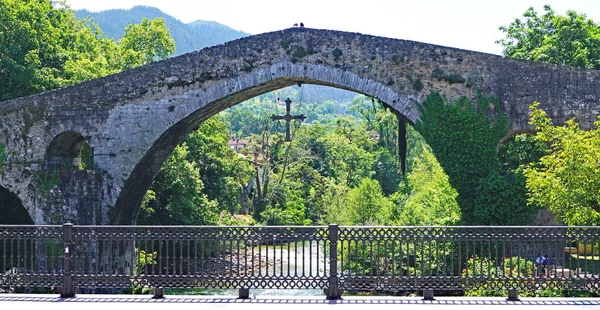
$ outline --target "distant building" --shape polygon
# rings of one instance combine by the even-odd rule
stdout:
[[[231,137],[228,143],[228,146],[232,149],[239,153],[244,149],[246,148],[249,142],[249,140],[234,138],[236,137]]]

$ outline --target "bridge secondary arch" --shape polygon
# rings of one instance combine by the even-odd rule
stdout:
[[[138,193],[149,184],[162,162],[185,134],[205,119],[232,105],[265,92],[298,83],[327,85],[351,90],[378,98],[414,123],[419,117],[413,101],[420,101],[432,91],[439,91],[451,100],[464,96],[473,99],[478,91],[498,97],[502,111],[512,123],[513,130],[528,128],[528,106],[536,100],[558,125],[571,116],[577,116],[583,128],[590,128],[600,111],[600,73],[596,71],[543,64],[415,42],[345,32],[299,28],[295,28],[244,38],[110,76],[38,95],[0,103],[0,141],[6,141],[9,161],[20,164],[9,165],[0,176],[0,184],[10,183],[13,191],[26,193],[34,182],[31,171],[39,170],[46,156],[50,141],[59,133],[67,131],[77,132],[88,138],[97,167],[104,175],[97,196],[101,201],[88,201],[105,209],[112,206],[119,211],[119,223],[126,223],[134,217],[133,205],[140,201]],[[36,208],[34,199],[23,197],[28,209]]]
[[[6,188],[0,185],[0,214],[2,215],[0,218],[0,225],[5,224],[33,224],[33,221],[30,215],[23,205],[21,199],[14,193],[13,193]]]

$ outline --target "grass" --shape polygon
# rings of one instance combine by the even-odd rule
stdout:
[[[587,256],[575,254],[570,254],[570,258],[567,257],[566,266],[564,267],[574,270],[578,268],[581,268],[582,273],[585,272],[589,274],[600,274],[600,256],[594,255]]]

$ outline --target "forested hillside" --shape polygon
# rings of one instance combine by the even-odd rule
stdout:
[[[92,12],[85,10],[74,11],[77,18],[85,18],[90,17],[99,25],[105,36],[117,40],[123,37],[125,27],[130,24],[136,24],[141,22],[144,18],[153,19],[162,17],[176,44],[175,56],[206,47],[219,44],[250,35],[247,33],[232,29],[229,27],[216,22],[199,20],[191,23],[186,24],[154,7],[140,6],[136,6],[129,10],[117,9],[98,12]]]

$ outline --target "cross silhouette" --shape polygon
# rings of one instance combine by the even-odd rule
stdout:
[[[292,116],[290,111],[291,109],[291,105],[292,101],[288,98],[285,100],[286,106],[286,114],[282,116],[271,115],[271,119],[274,120],[285,120],[286,122],[286,134],[285,139],[286,143],[291,141],[290,132],[290,122],[293,120],[297,120],[302,121],[306,118],[303,114],[296,116]]]

